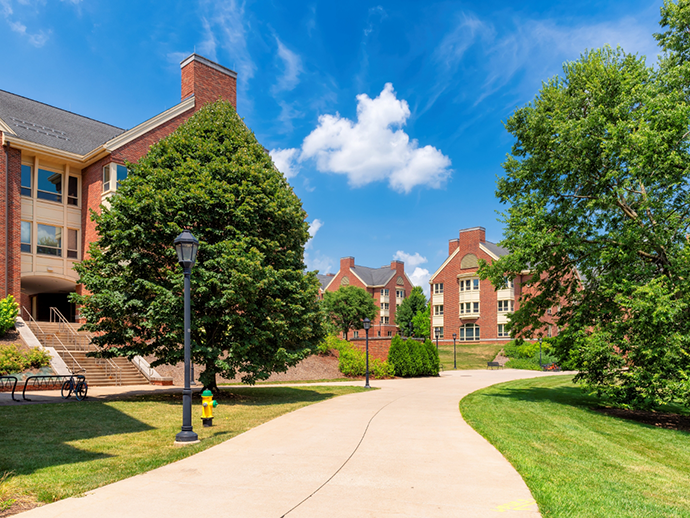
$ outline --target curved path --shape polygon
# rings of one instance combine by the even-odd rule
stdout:
[[[520,476],[498,452],[462,420],[457,404],[464,395],[498,382],[544,375],[537,372],[510,370],[445,372],[440,378],[372,381],[380,390],[343,396],[291,412],[201,453],[175,463],[89,492],[85,497],[68,499],[23,513],[26,518],[53,517],[151,517],[228,516],[246,518],[460,517],[464,518],[501,516],[540,517],[536,504]]]

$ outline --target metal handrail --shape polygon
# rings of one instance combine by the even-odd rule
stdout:
[[[28,316],[29,320],[27,323],[31,329],[33,324],[38,331],[39,331],[44,338],[45,338],[46,334],[40,327],[29,311],[23,306],[22,305],[22,309]],[[34,329],[31,330],[35,333]]]
[[[73,368],[69,371],[73,374],[77,371],[86,372],[86,368],[85,370],[74,357],[69,350],[56,335],[51,335],[51,343],[57,341],[59,344],[67,354],[72,361],[73,365],[72,366]],[[74,368],[76,365],[77,369]]]

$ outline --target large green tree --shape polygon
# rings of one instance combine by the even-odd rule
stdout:
[[[421,334],[422,330],[418,325],[416,326],[413,320],[418,314],[425,312],[427,305],[427,300],[421,287],[415,286],[410,292],[408,297],[406,297],[396,309],[395,320],[403,335],[409,335],[409,324],[413,322],[413,335],[418,337],[429,336]]]
[[[310,354],[323,337],[322,317],[317,301],[319,283],[313,273],[304,274],[303,248],[310,235],[301,203],[260,144],[229,103],[220,101],[204,107],[168,137],[155,144],[137,164],[129,164],[129,174],[100,215],[93,215],[100,238],[89,248],[89,257],[76,267],[87,294],[74,297],[87,321],[85,328],[97,334],[94,341],[106,356],[154,355],[157,359],[152,365],[173,364],[183,360],[183,274],[172,242],[183,229],[189,229],[200,242],[197,260],[192,272],[191,322],[192,360],[206,367],[200,378],[206,387],[215,387],[216,373],[231,378],[238,374],[246,384],[267,378],[271,373],[284,371]]]
[[[559,309],[554,317],[561,331],[555,341],[556,350],[565,365],[580,371],[576,378],[618,403],[646,408],[670,401],[690,402],[690,309],[690,256],[688,248],[690,217],[690,158],[688,154],[690,117],[688,59],[689,6],[686,0],[679,2],[666,1],[662,10],[662,25],[667,31],[657,36],[665,53],[656,67],[647,67],[644,58],[608,48],[586,52],[576,61],[564,64],[563,75],[545,82],[535,100],[514,112],[505,125],[516,141],[504,165],[506,175],[498,181],[497,197],[510,207],[504,212],[505,238],[502,242],[512,253],[479,270],[497,286],[525,270],[532,271],[530,286],[510,320],[513,333],[523,337],[534,337],[543,332],[543,318],[549,308]]]
[[[346,340],[350,329],[362,329],[362,322],[364,318],[369,318],[373,324],[379,309],[376,305],[372,296],[363,289],[359,287],[349,285],[347,286],[341,286],[338,290],[333,292],[327,291],[324,294],[324,300],[323,302],[325,311],[335,324],[337,328],[343,332]]]

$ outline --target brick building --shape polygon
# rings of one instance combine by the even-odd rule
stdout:
[[[397,332],[395,320],[396,307],[407,297],[414,286],[404,272],[404,263],[400,261],[392,261],[390,265],[379,268],[372,268],[355,265],[354,257],[345,257],[340,259],[340,269],[335,275],[319,275],[324,291],[336,291],[342,286],[352,285],[365,289],[373,298],[379,309],[378,318],[372,322],[370,333],[371,338],[394,336]],[[354,338],[364,338],[364,333],[360,331],[354,331]]]
[[[521,296],[528,288],[522,284],[531,276],[526,272],[512,280],[507,279],[503,288],[496,290],[489,280],[481,280],[477,274],[479,260],[482,259],[490,263],[508,254],[508,250],[486,240],[484,227],[474,227],[459,231],[459,238],[450,240],[448,257],[430,279],[431,297],[431,323],[433,340],[437,329],[442,342],[452,342],[454,333],[460,342],[473,342],[496,343],[509,341],[510,337],[506,329],[510,312],[518,309]],[[552,320],[552,315],[548,314],[543,317],[546,324],[543,334],[547,336],[555,335],[558,331]]]
[[[90,210],[98,211],[117,190],[118,183],[127,176],[125,161],[135,162],[147,152],[150,146],[173,131],[203,105],[221,98],[236,106],[236,73],[201,56],[193,54],[181,62],[181,103],[128,130],[123,129],[4,91],[0,90],[0,269],[0,298],[10,292],[36,320],[48,320],[49,307],[56,307],[70,320],[75,320],[75,307],[66,300],[69,293],[79,289],[74,263],[81,260],[90,243],[97,238],[94,223],[89,219]]]

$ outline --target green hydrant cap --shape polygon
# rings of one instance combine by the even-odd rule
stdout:
[[[206,397],[213,396],[213,393],[209,390],[207,389],[203,391],[201,395],[202,396]]]
[[[218,404],[219,403],[215,400],[213,400],[213,407],[216,407]]]

